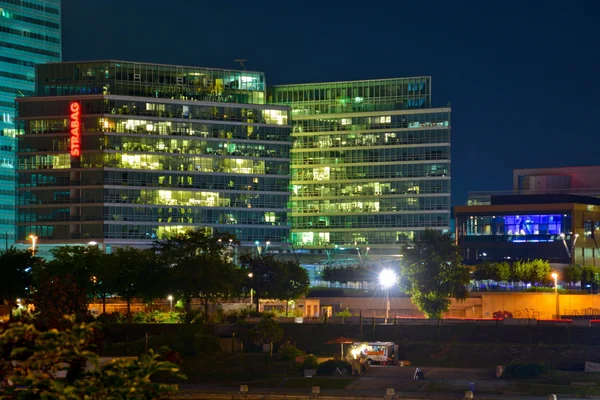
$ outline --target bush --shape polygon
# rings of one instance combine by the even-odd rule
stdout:
[[[317,369],[319,366],[318,360],[316,356],[312,355],[309,355],[305,357],[303,364],[303,368],[306,369]]]
[[[528,363],[514,362],[516,363],[511,363],[506,366],[502,375],[503,378],[522,378],[533,377],[543,375],[549,372],[551,368],[548,364],[540,363]]]
[[[317,375],[333,375],[335,370],[339,368],[341,370],[352,371],[351,365],[347,362],[339,360],[328,360],[318,365],[317,371]]]
[[[278,350],[277,353],[280,359],[285,360],[289,360],[295,362],[297,356],[300,356],[304,354],[304,352],[298,349],[295,345],[288,341],[287,341],[281,345]]]
[[[125,315],[121,313],[117,312],[113,312],[115,313],[108,313],[100,314],[96,319],[99,323],[114,324],[116,324],[125,323],[127,319]]]
[[[336,317],[351,317],[354,315],[350,312],[349,311],[347,307],[346,309],[342,311],[335,314]]]

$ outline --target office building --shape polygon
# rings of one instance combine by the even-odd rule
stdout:
[[[291,167],[292,179],[291,217],[292,231],[290,240],[296,249],[308,250],[327,258],[326,263],[338,258],[351,263],[362,262],[377,255],[399,256],[400,248],[426,228],[448,230],[450,211],[450,107],[431,108],[431,79],[427,77],[405,78],[273,86],[269,88],[269,103],[291,106],[293,143]]]
[[[468,205],[490,205],[492,195],[525,194],[571,194],[596,197],[600,197],[600,166],[589,166],[587,167],[565,167],[549,168],[517,169],[513,170],[513,184],[512,191],[504,191],[492,192],[488,191],[480,192],[469,192]]]
[[[477,264],[483,262],[509,261],[533,259],[544,259],[559,265],[575,264],[600,266],[600,198],[567,194],[495,194],[490,196],[490,205],[455,206],[456,224],[456,237],[466,264]]]
[[[35,65],[39,63],[61,61],[61,0],[0,0],[0,151],[0,249],[13,245],[15,238],[15,181],[16,177],[15,164],[15,97],[31,96],[34,92]]]
[[[287,219],[289,195],[289,153],[291,144],[288,106],[266,105],[265,78],[264,73],[115,61],[94,61],[46,64],[38,66],[36,96],[18,99],[18,182],[17,235],[20,243],[27,243],[30,235],[37,236],[38,247],[95,242],[107,247],[129,245],[143,247],[170,234],[205,225],[214,231],[232,233],[245,245],[270,242],[273,248],[287,241],[289,230]]]

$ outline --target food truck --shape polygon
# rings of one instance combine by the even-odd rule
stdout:
[[[364,358],[370,364],[396,364],[398,357],[398,345],[393,342],[355,342],[350,352],[354,358]]]

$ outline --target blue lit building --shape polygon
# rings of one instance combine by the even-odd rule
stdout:
[[[508,261],[534,259],[545,259],[554,264],[574,264],[596,266],[600,266],[600,198],[565,194],[495,195],[491,194],[489,204],[483,205],[456,206],[454,210],[456,219],[456,237],[466,264],[478,264],[484,262]]]
[[[15,98],[29,96],[34,93],[35,65],[40,63],[60,61],[61,57],[61,0],[0,0],[0,249],[13,244],[15,239],[15,127],[14,123],[15,113]]]

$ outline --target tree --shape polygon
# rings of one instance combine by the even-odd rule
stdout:
[[[550,280],[552,270],[548,261],[539,259],[535,259],[529,262],[531,271],[531,282],[542,284],[547,284]]]
[[[85,290],[75,281],[71,275],[54,276],[44,271],[36,273],[36,289],[30,296],[35,307],[36,319],[46,327],[55,328],[57,327],[65,314],[72,314],[81,318],[88,313],[89,298]]]
[[[10,387],[0,388],[0,398],[17,398],[38,399],[86,399],[90,400],[113,399],[154,399],[175,393],[178,388],[174,385],[167,385],[153,382],[153,377],[158,373],[163,372],[181,377],[177,366],[159,359],[160,355],[151,352],[140,356],[138,360],[115,360],[100,367],[98,354],[96,352],[97,333],[101,330],[94,324],[75,324],[73,317],[62,321],[65,329],[60,331],[52,330],[41,332],[34,325],[14,324],[0,335],[0,367],[7,372],[7,378],[15,384]],[[56,373],[67,370],[67,379],[56,379]],[[93,368],[86,368],[88,362]]]
[[[184,301],[186,313],[191,311],[191,300],[196,297],[201,300],[207,314],[209,304],[230,297],[238,291],[242,284],[244,275],[242,270],[234,265],[226,247],[232,237],[227,236],[213,237],[204,229],[186,231],[154,244],[154,251],[157,257],[168,272],[171,289]]]
[[[9,312],[9,319],[12,320],[13,310],[17,304],[17,299],[24,299],[29,296],[29,291],[32,284],[32,275],[31,270],[34,263],[41,262],[41,259],[34,257],[32,252],[28,250],[18,250],[12,247],[7,250],[0,253],[0,282],[4,282],[0,286],[0,298],[8,306]]]
[[[126,301],[128,319],[131,319],[131,303],[136,298],[143,298],[147,300],[153,298],[157,297],[162,283],[153,271],[155,271],[157,262],[154,254],[151,250],[128,247],[118,248],[108,257],[108,262],[112,264],[109,268],[115,271],[115,279],[113,289],[116,294]]]
[[[282,261],[275,258],[271,254],[261,255],[244,254],[240,257],[240,261],[248,273],[252,273],[253,277],[248,282],[248,284],[255,294],[253,299],[256,303],[256,310],[259,311],[259,303],[260,299],[294,300],[301,297],[307,293],[309,286],[309,279],[306,270],[294,261]]]
[[[279,324],[274,320],[273,316],[268,314],[263,316],[257,325],[255,329],[256,336],[261,340],[261,344],[270,344],[270,355],[272,358],[273,348],[273,343],[279,341],[283,336],[283,331]]]
[[[464,300],[467,295],[466,286],[470,280],[470,270],[461,264],[461,259],[458,248],[449,234],[429,229],[426,229],[422,234],[418,236],[412,245],[407,247],[404,252],[404,267],[401,274],[408,285],[408,290],[414,303],[427,317],[440,319],[443,313],[447,311],[451,303],[450,298],[454,298],[458,300]]]
[[[562,281],[567,284],[571,285],[581,281],[582,279],[582,269],[579,265],[575,264],[573,265],[569,265],[564,268],[562,274]]]
[[[600,281],[600,268],[592,266],[583,266],[581,269],[581,283],[582,289],[590,285],[593,291]]]
[[[289,302],[301,298],[307,294],[310,286],[310,281],[307,270],[294,261],[289,261],[284,263],[284,273],[281,277],[281,282],[280,286],[281,290],[280,299],[286,300],[286,315],[287,313],[287,306]]]

